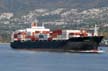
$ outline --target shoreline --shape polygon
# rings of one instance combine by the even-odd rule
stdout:
[[[0,43],[1,44],[11,44],[9,43]]]

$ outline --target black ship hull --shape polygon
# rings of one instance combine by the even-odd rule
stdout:
[[[42,40],[30,41],[32,40],[24,41],[15,41],[10,43],[12,44],[10,44],[12,48],[17,49],[27,49],[31,50],[29,49],[34,50],[34,49],[37,50],[53,50],[51,51],[56,50],[61,50],[65,51],[70,50],[79,51],[83,50],[81,51],[86,50],[97,50],[100,42],[101,42],[101,41],[103,37],[104,36],[96,36],[88,37],[90,36],[86,37],[73,37],[67,40]]]

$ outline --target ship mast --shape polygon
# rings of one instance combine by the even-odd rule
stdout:
[[[96,24],[95,23],[94,32],[94,36],[98,36],[98,28]]]

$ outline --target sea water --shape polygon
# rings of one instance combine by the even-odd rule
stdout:
[[[11,48],[9,44],[0,44],[0,71],[108,71],[108,47],[98,47],[100,48],[105,51],[105,52],[97,54],[95,53],[76,53],[60,52],[49,52],[35,51],[19,50],[15,50]]]

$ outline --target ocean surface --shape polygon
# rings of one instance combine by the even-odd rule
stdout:
[[[99,47],[106,52],[102,53],[98,53],[100,54],[92,53],[76,53],[60,52],[49,52],[35,51],[19,50],[15,50],[10,48],[9,44],[0,44],[0,71],[108,71],[108,47]]]

